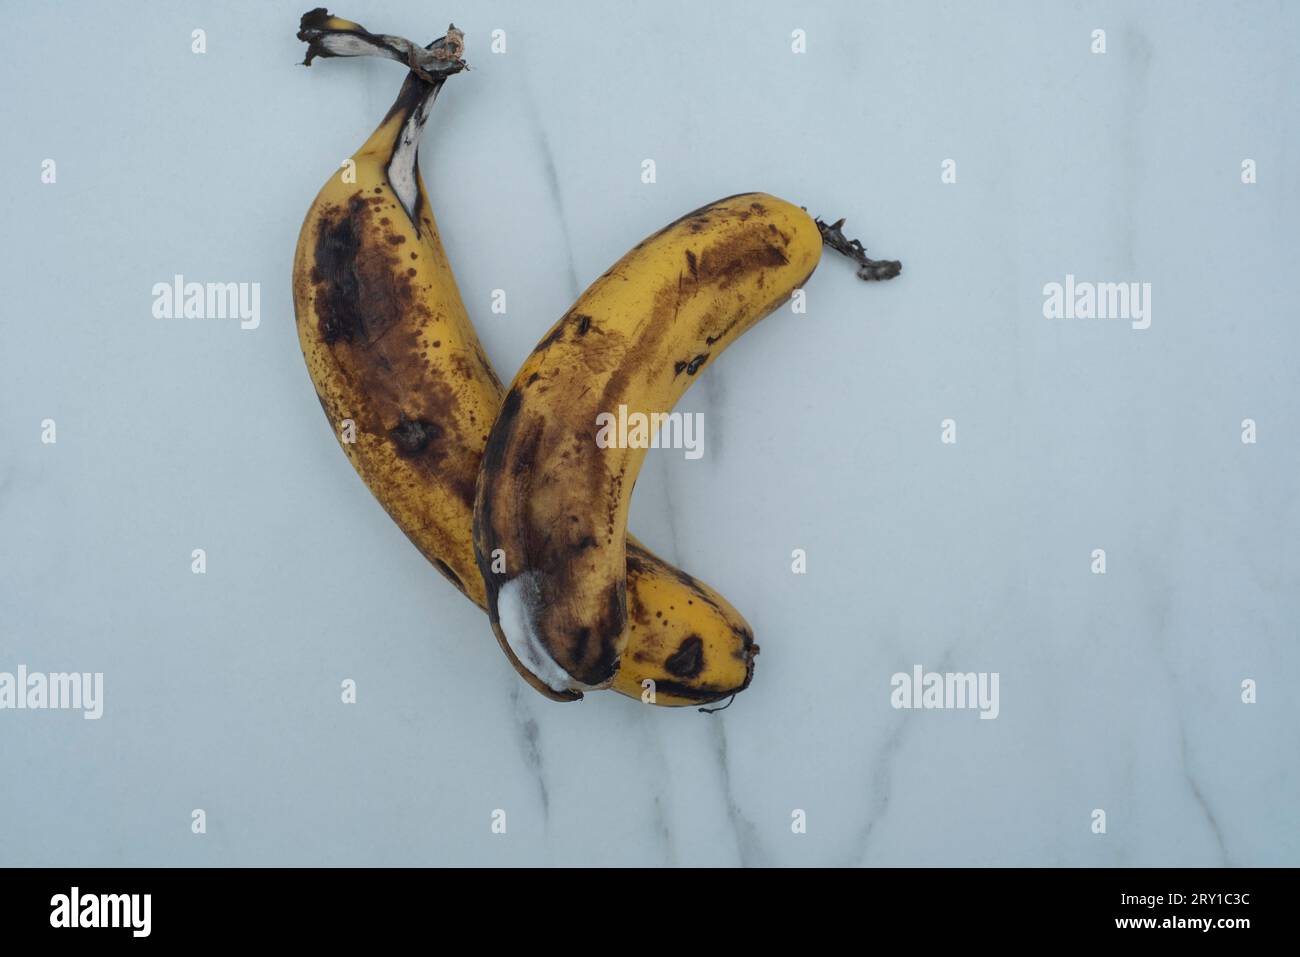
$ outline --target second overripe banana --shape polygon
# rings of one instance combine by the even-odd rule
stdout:
[[[600,276],[545,336],[515,376],[490,435],[479,478],[474,519],[475,548],[487,595],[489,619],[504,653],[553,692],[607,686],[638,657],[630,641],[648,624],[628,598],[627,516],[632,492],[647,450],[645,444],[612,445],[601,439],[599,424],[615,414],[650,421],[669,412],[682,395],[734,340],[785,302],[810,279],[826,243],[856,259],[862,279],[887,279],[899,273],[899,263],[868,259],[860,244],[844,240],[839,223],[828,227],[797,206],[767,194],[747,192],[696,209],[648,237]],[[505,555],[504,571],[488,560],[491,555]]]

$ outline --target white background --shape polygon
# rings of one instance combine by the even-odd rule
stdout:
[[[631,528],[652,547],[721,590],[751,622],[762,649],[754,684],[722,715],[652,709],[609,693],[557,705],[528,690],[498,651],[483,615],[425,564],[351,471],[320,411],[297,348],[289,284],[296,233],[317,189],[380,120],[403,78],[391,61],[324,60],[304,70],[295,31],[305,3],[28,4],[8,11],[0,65],[6,253],[0,260],[0,670],[105,672],[105,715],[0,710],[0,864],[1299,864],[1298,578],[1296,221],[1298,7],[1275,3],[1012,4],[350,3],[333,12],[423,42],[461,26],[473,70],[447,83],[420,156],[445,244],[488,353],[505,379],[587,284],[643,236],[703,202],[745,190],[766,190],[847,224],[875,255],[904,260],[901,279],[868,287],[830,255],[808,287],[808,315],[776,314],[739,342],[682,402],[706,418],[704,459],[652,451],[637,488]],[[1000,673],[1001,715],[891,709],[889,677],[912,668]],[[1153,325],[1044,319],[1042,286],[1065,278],[1152,283]],[[180,273],[188,280],[261,283],[261,324],[153,319],[151,287]],[[191,549],[207,549],[207,575],[190,574]],[[489,313],[494,288],[508,290],[508,315]],[[941,419],[957,420],[957,445],[940,444]],[[357,680],[358,704],[339,703],[342,679]],[[1240,183],[1242,159],[1257,160],[1258,184]],[[807,550],[808,574],[790,573],[792,549]],[[1107,575],[1090,573],[1092,549],[1107,550]],[[507,54],[488,52],[491,30],[506,30]],[[44,418],[57,420],[57,445],[39,441]],[[1240,702],[1245,678],[1259,682],[1258,704]],[[207,811],[208,833],[191,834],[192,809]],[[1245,417],[1258,422],[1258,444],[1240,442]],[[490,833],[492,810],[507,811],[507,834]],[[957,160],[958,183],[939,182],[945,158]],[[57,183],[39,181],[43,159],[57,160]],[[1107,30],[1107,53],[1089,52],[1095,28]],[[191,53],[193,29],[207,30],[207,53]],[[806,30],[807,54],[791,53],[793,29]],[[1107,834],[1091,833],[1095,808],[1107,811]],[[793,810],[807,812],[807,834],[791,833]],[[657,162],[656,184],[639,179],[644,158]]]

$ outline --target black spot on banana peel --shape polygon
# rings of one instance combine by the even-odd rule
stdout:
[[[690,635],[667,660],[665,664],[668,671],[675,676],[681,678],[687,678],[696,676],[702,671],[705,663],[702,639],[695,635]]]
[[[305,219],[294,261],[293,291],[300,344],[321,405],[337,439],[350,419],[356,439],[341,445],[353,466],[394,521],[442,575],[480,607],[488,606],[484,583],[472,546],[473,495],[490,427],[502,405],[505,391],[477,340],[442,247],[412,149],[403,154],[398,147],[427,114],[436,89],[410,76],[380,127],[355,156],[355,183],[332,174]],[[608,612],[659,626],[642,628],[629,646],[634,656],[615,679],[612,689],[639,699],[644,680],[657,682],[656,705],[683,706],[724,699],[750,683],[755,649],[745,620],[716,592],[658,558],[629,537],[626,612],[610,603]],[[695,679],[673,679],[665,663],[691,632],[705,640],[706,667]],[[418,185],[414,217],[396,194],[388,173],[397,159]],[[561,701],[582,697],[578,692],[555,693],[525,674],[538,690]],[[590,317],[576,320],[575,332],[600,339]]]
[[[441,430],[436,424],[419,419],[410,419],[402,414],[396,427],[389,432],[390,436],[401,452],[407,455],[416,455],[424,451],[441,434]]]
[[[670,412],[703,364],[787,300],[817,266],[824,243],[816,222],[798,207],[766,194],[740,194],[697,209],[639,244],[586,291],[525,361],[489,439],[476,498],[475,545],[487,586],[489,617],[504,648],[552,690],[604,687],[615,681],[635,633],[656,628],[651,621],[628,620],[625,588],[633,576],[626,535],[627,505],[646,450],[597,447],[597,416],[626,406],[629,413]],[[680,672],[698,654],[705,663],[713,656],[701,645],[683,656],[680,639],[663,660],[667,673],[655,690],[674,687],[670,659]],[[575,315],[601,330],[600,337],[567,335]],[[736,653],[752,662],[752,639],[743,625]],[[494,574],[484,558],[500,549],[506,560],[505,574]],[[575,548],[591,537],[595,548]]]
[[[338,216],[318,231],[312,277],[314,282],[325,283],[325,289],[318,305],[318,320],[320,335],[325,342],[332,343],[341,339],[351,340],[360,329],[361,321],[355,310],[356,296],[355,263],[359,241],[350,216]]]

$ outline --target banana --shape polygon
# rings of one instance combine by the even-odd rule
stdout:
[[[350,462],[384,508],[423,555],[469,599],[486,608],[486,594],[471,538],[475,484],[489,431],[505,394],[470,322],[438,232],[418,164],[418,141],[444,79],[463,69],[461,33],[453,29],[425,49],[316,9],[303,16],[299,37],[309,43],[308,57],[376,55],[400,61],[412,68],[387,116],[353,157],[349,168],[327,180],[306,216],[295,252],[292,287],[300,346],[321,405]],[[713,703],[748,686],[758,650],[747,622],[719,594],[628,539],[628,601],[635,629],[626,667],[613,686],[615,690],[662,706]],[[523,677],[550,697],[568,701],[582,696],[578,690],[553,691],[522,669]]]
[[[489,619],[504,653],[555,693],[614,685],[638,656],[632,642],[645,624],[629,600],[627,588],[640,559],[627,547],[626,526],[630,498],[647,449],[601,446],[597,427],[603,415],[667,414],[704,368],[743,333],[790,298],[813,275],[824,243],[856,259],[862,279],[888,279],[902,270],[898,263],[868,260],[860,243],[844,240],[840,221],[829,227],[792,204],[758,192],[729,197],[692,211],[644,240],[593,283],[542,340],[515,376],[490,434],[479,477],[474,519],[474,542],[487,595]],[[487,560],[493,554],[504,555],[504,570]]]

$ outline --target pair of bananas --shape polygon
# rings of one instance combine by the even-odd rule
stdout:
[[[342,171],[328,179],[306,216],[294,258],[293,293],[300,344],[322,407],[354,468],[407,537],[454,586],[486,611],[501,648],[525,680],[548,698],[571,701],[602,687],[661,706],[716,703],[749,686],[758,649],[746,620],[714,589],[665,562],[627,533],[627,512],[645,448],[600,448],[595,441],[597,415],[625,405],[631,414],[668,411],[707,365],[742,333],[787,301],[815,270],[824,242],[856,259],[863,279],[887,279],[900,272],[899,263],[868,260],[861,245],[785,201],[759,193],[739,194],[696,209],[644,240],[600,277],[547,333],[506,390],[494,371],[469,320],[438,232],[417,160],[420,135],[445,79],[464,69],[462,34],[454,28],[424,48],[315,9],[303,16],[298,36],[309,44],[306,58],[375,55],[403,62],[410,70],[388,115]]]

